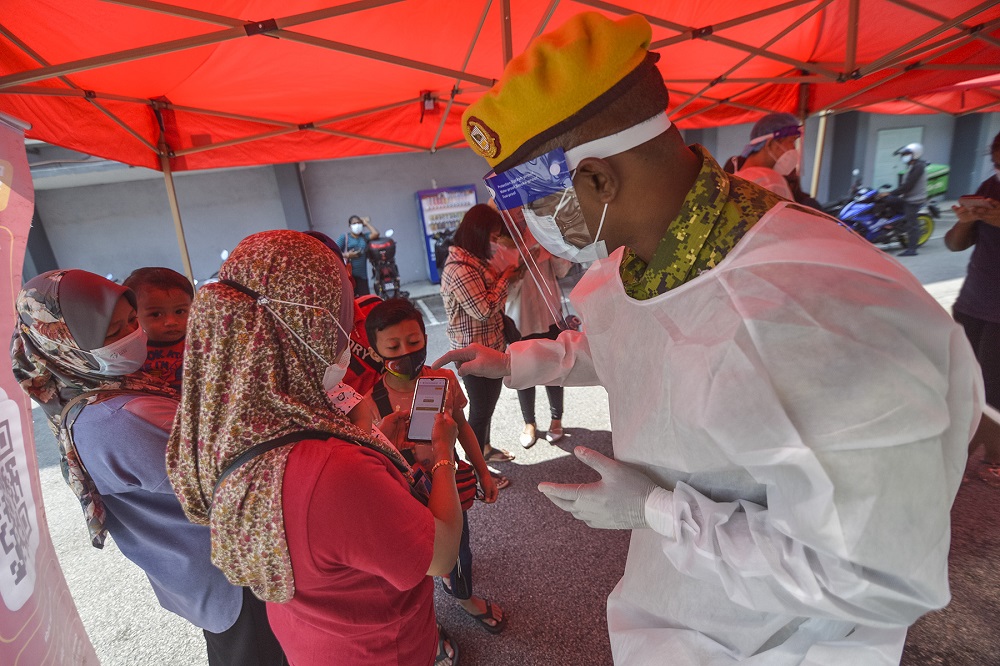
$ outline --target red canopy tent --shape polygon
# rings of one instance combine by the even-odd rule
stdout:
[[[744,0],[740,2],[623,0],[616,4],[599,0],[483,0],[477,3],[436,0],[277,1],[273,0],[74,0],[6,0],[0,24],[0,110],[32,123],[28,137],[129,164],[163,170],[168,179],[171,171],[300,161],[407,151],[433,151],[463,144],[459,123],[462,109],[498,79],[505,63],[537,34],[582,10],[597,10],[613,16],[639,12],[653,24],[652,48],[663,55],[659,65],[671,93],[671,115],[681,129],[749,122],[775,109],[806,116],[886,102],[997,71],[1000,60],[1000,2],[968,0]]]
[[[33,123],[30,137],[134,165],[162,168],[161,156],[170,157],[170,169],[181,170],[331,158],[401,151],[431,151],[462,143],[458,121],[462,108],[498,78],[506,61],[538,33],[579,11],[593,9],[615,16],[638,11],[654,25],[652,48],[664,54],[659,65],[672,94],[672,115],[681,128],[748,122],[773,109],[809,114],[868,105],[942,87],[995,71],[1000,67],[1000,3],[969,0],[745,0],[739,3],[622,0],[618,5],[598,0],[445,2],[441,0],[385,0],[282,2],[271,0],[173,0],[170,4],[148,0],[7,0],[0,24],[0,109]]]

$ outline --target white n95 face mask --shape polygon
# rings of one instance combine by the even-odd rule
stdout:
[[[360,235],[363,230],[363,225],[360,223],[354,223],[350,225],[351,232],[355,235]]]
[[[777,158],[773,167],[774,171],[783,176],[787,176],[797,169],[799,161],[799,151],[794,148],[785,152]]]
[[[348,369],[351,357],[351,352],[348,344],[343,349],[338,358],[334,363],[327,365],[322,382],[323,388],[328,393],[336,388],[342,383]]]
[[[97,373],[106,376],[121,376],[130,374],[140,369],[147,358],[147,337],[141,326],[137,326],[135,331],[110,344],[88,352],[99,366]]]

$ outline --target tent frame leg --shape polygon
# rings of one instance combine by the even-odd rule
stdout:
[[[160,161],[172,217],[178,241],[180,253],[185,273],[193,285],[195,282],[187,245],[178,203],[174,181],[170,164],[170,157],[161,152]]]
[[[819,114],[819,122],[816,141],[811,179],[809,192],[811,196],[816,197],[818,190],[821,166],[824,152],[827,123],[831,112],[823,112]]]

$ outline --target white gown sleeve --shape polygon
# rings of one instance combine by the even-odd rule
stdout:
[[[767,351],[758,344],[770,334],[758,328],[756,345],[738,346],[717,370],[726,379],[711,384],[717,395],[705,409],[706,426],[717,440],[727,440],[728,455],[766,488],[767,507],[747,501],[717,502],[681,481],[672,491],[657,488],[646,502],[647,524],[662,537],[662,552],[679,571],[694,578],[719,583],[733,602],[754,610],[856,622],[875,627],[907,626],[925,612],[943,607],[949,600],[947,565],[950,536],[950,508],[963,473],[967,446],[982,399],[982,384],[961,330],[930,321],[922,332],[867,359],[856,351],[855,357],[839,355],[841,367],[820,367],[825,360],[809,346],[824,341],[836,347],[836,334],[828,330],[809,340],[786,339],[783,349]]]
[[[545,385],[578,386],[589,386],[598,385],[600,381],[596,373],[586,335],[577,331],[563,331],[555,341],[536,339],[514,343],[508,347],[511,360],[511,375],[505,379],[505,385],[509,388],[520,389]]]

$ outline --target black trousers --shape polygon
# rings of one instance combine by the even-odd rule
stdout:
[[[233,626],[221,633],[213,633],[203,629],[207,645],[209,666],[283,666],[287,663],[283,651],[271,629],[267,616],[266,604],[253,595],[249,588],[243,588],[243,605],[239,616]]]
[[[491,422],[501,391],[503,383],[502,379],[485,378],[470,375],[462,378],[468,395],[470,411],[468,421],[484,452],[490,444],[490,436]]]
[[[955,320],[963,327],[982,370],[984,381],[986,402],[993,407],[1000,409],[1000,324],[979,319],[957,311],[953,313]]]
[[[535,424],[535,410],[536,388],[532,387],[517,391],[520,410],[525,424]],[[562,420],[564,397],[564,390],[562,386],[546,386],[545,388],[550,407],[550,416],[552,420]],[[557,327],[551,327],[548,332],[533,334],[522,337],[522,340],[539,339],[549,339],[554,340],[558,337],[559,331]]]
[[[906,237],[906,249],[911,250],[917,250],[920,233],[920,228],[918,216],[923,204],[919,203],[907,203],[900,197],[896,195],[890,195],[885,198],[888,203],[898,210],[901,210],[904,218],[904,228],[900,230]]]
[[[367,276],[363,274],[360,276],[356,274],[352,276],[354,280],[354,294],[355,298],[362,296],[368,295],[371,293]]]

